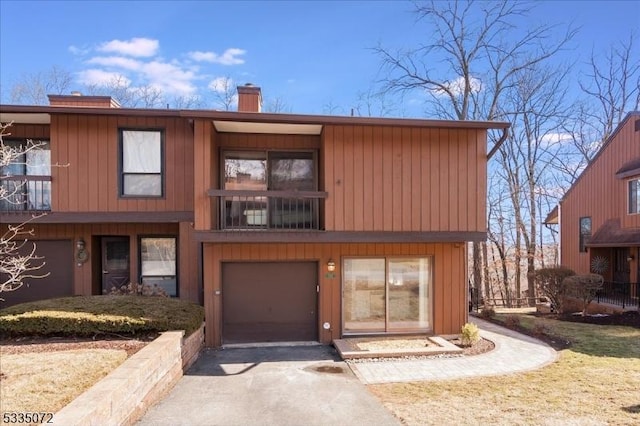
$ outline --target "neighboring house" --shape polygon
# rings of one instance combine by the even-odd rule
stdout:
[[[637,304],[638,284],[640,277],[640,112],[632,112],[626,117],[564,196],[557,207],[549,214],[545,222],[560,225],[560,263],[581,274],[597,272],[604,276],[606,292],[612,295],[626,295],[620,301]]]
[[[14,122],[8,140],[15,144],[28,138],[48,141],[38,160],[50,164],[23,173],[29,181],[20,212],[6,206],[0,213],[1,223],[18,223],[37,210],[48,213],[33,224],[39,252],[44,254],[51,277],[32,282],[29,289],[9,295],[10,300],[68,294],[98,294],[128,282],[157,283],[174,296],[204,304],[206,315],[206,343],[210,346],[241,342],[288,341],[320,341],[324,344],[348,334],[420,332],[455,335],[467,320],[467,243],[486,239],[487,129],[507,129],[508,123],[343,117],[260,113],[261,93],[257,86],[239,86],[239,111],[122,109],[108,97],[50,96],[50,106],[0,106],[0,122]]]

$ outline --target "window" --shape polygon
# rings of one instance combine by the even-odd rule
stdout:
[[[589,241],[591,236],[591,217],[581,217],[579,222],[580,226],[579,243],[579,252],[587,252],[587,248],[586,245]]]
[[[628,214],[636,214],[640,213],[640,178],[638,179],[630,180],[628,183]]]
[[[381,332],[422,331],[431,329],[432,257],[382,258],[346,258],[343,262],[343,313],[344,329],[346,333]]]
[[[144,237],[140,239],[140,259],[141,283],[153,286],[154,284],[160,287],[170,296],[175,297],[178,295],[177,276],[176,238],[172,237]]]
[[[223,197],[222,207],[222,224],[224,228],[243,228],[318,229],[318,199],[300,192],[313,192],[317,190],[316,167],[316,157],[314,151],[225,151],[222,156],[222,179],[224,183],[223,190],[234,191],[247,191]],[[267,191],[278,191],[280,194],[268,194]]]
[[[163,197],[163,133],[159,130],[120,130],[121,172],[120,192],[122,196],[147,197]]]
[[[0,167],[0,185],[4,194],[0,203],[0,210],[23,210],[42,211],[51,209],[51,157],[50,142],[46,140],[28,141],[17,141],[3,141],[3,156],[10,158],[9,164]]]

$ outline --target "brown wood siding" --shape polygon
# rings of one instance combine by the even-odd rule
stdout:
[[[429,255],[434,257],[433,294],[432,299],[434,334],[457,334],[467,320],[466,289],[465,245],[461,243],[441,244],[310,244],[306,243],[294,244],[223,244],[205,243],[203,249],[203,271],[205,316],[207,320],[206,341],[208,346],[218,346],[221,342],[221,328],[222,314],[221,293],[222,289],[221,274],[221,263],[227,261],[280,261],[295,260],[318,261],[320,266],[318,281],[320,287],[318,329],[320,342],[327,343],[341,336],[341,297],[342,291],[340,261],[344,256],[420,256]],[[326,276],[326,263],[332,258],[337,266],[334,279]],[[331,323],[331,330],[325,330],[320,326],[325,322]]]
[[[203,120],[195,120],[194,125],[194,201],[195,230],[206,230],[211,229],[212,219],[212,202],[210,198],[207,194],[207,191],[212,188],[212,178],[215,174],[218,167],[214,162],[217,139],[211,121]]]
[[[43,124],[44,125],[32,124],[12,124],[6,131],[10,134],[2,137],[8,140],[16,138],[17,139],[49,139],[50,135],[49,129],[50,129],[49,125]]]
[[[80,267],[74,266],[73,279],[73,292],[77,295],[85,295],[98,294],[99,285],[95,282],[101,277],[100,266],[99,244],[91,244],[97,243],[97,239],[102,236],[128,236],[130,240],[130,281],[135,282],[139,281],[138,262],[138,236],[176,236],[178,244],[178,268],[180,291],[180,298],[200,303],[199,256],[199,244],[194,240],[192,227],[189,223],[173,224],[160,223],[144,224],[35,224],[28,226],[34,229],[34,236],[31,240],[37,244],[37,240],[73,240],[75,249],[75,241],[81,238],[85,241],[89,252],[89,261]]]
[[[321,167],[324,172],[324,190],[329,193],[325,206],[325,229],[332,231],[486,231],[486,134],[485,130],[333,125],[327,125],[323,133],[323,151]]]
[[[60,212],[131,211],[192,211],[194,203],[193,193],[194,171],[193,163],[194,155],[192,140],[192,131],[187,120],[175,118],[166,118],[77,115],[51,115],[51,137],[52,163],[60,165],[52,168],[52,210]],[[119,168],[119,128],[162,129],[164,134],[165,195],[161,198],[119,198],[118,178]]]
[[[590,253],[579,252],[579,217],[592,217],[592,234],[596,232],[606,220],[618,218],[623,228],[640,228],[640,214],[628,215],[628,179],[619,179],[614,176],[622,165],[636,158],[640,158],[640,132],[634,129],[636,117],[632,117],[625,124],[614,136],[609,143],[567,194],[561,205],[561,220],[560,224],[561,238],[561,263],[580,273],[589,273]]]

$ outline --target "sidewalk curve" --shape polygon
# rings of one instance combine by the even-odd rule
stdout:
[[[539,340],[472,316],[469,321],[476,324],[480,329],[480,335],[496,344],[494,350],[484,354],[466,357],[446,358],[436,358],[417,360],[349,363],[350,367],[356,376],[365,384],[373,384],[416,381],[447,380],[485,376],[501,375],[539,369],[557,360],[557,352],[547,344]]]

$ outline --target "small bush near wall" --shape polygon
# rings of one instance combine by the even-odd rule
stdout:
[[[463,346],[471,346],[479,341],[480,337],[478,328],[475,324],[471,323],[466,323],[461,330],[461,342]]]
[[[7,336],[36,335],[91,336],[103,334],[135,335],[174,330],[185,330],[186,337],[198,329],[204,320],[204,309],[199,305],[183,300],[158,297],[116,296],[78,296],[46,300],[16,305],[0,311],[0,335]]]
[[[517,329],[520,325],[520,317],[516,315],[509,315],[505,317],[504,323],[506,327],[513,329]]]
[[[496,313],[494,308],[490,306],[488,307],[484,307],[480,313],[480,317],[486,319],[491,319],[495,317]]]
[[[560,266],[561,267],[542,268],[535,271],[534,276],[535,285],[537,286],[538,292],[548,298],[551,303],[551,307],[552,311],[562,313],[564,312],[563,301],[567,291],[567,287],[564,280],[568,277],[575,275],[574,271],[568,268]]]

